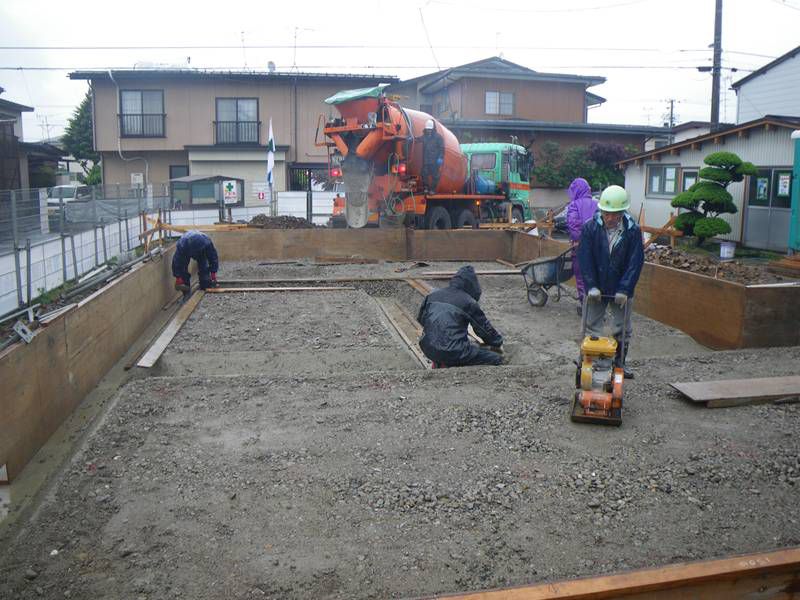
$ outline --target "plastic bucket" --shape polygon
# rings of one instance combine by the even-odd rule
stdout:
[[[720,243],[720,259],[724,261],[727,260],[734,260],[735,242],[724,241]]]

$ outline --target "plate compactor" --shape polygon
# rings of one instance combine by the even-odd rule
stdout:
[[[580,354],[575,377],[576,389],[572,405],[571,421],[579,422],[620,426],[622,422],[623,387],[624,377],[623,361],[626,352],[625,335],[620,335],[620,343],[613,337],[586,335],[587,299],[584,299]],[[630,331],[630,301],[625,305],[623,331]],[[600,301],[607,301],[609,297],[603,296]]]

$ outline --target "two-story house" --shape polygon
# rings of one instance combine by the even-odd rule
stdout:
[[[274,175],[276,190],[302,189],[309,178],[326,176],[314,173],[313,169],[326,169],[327,150],[314,144],[320,114],[329,117],[331,109],[323,100],[341,90],[397,81],[397,77],[286,72],[229,72],[171,69],[108,70],[70,73],[70,79],[90,81],[93,101],[94,146],[101,156],[104,183],[161,183],[184,176],[224,176],[244,181],[244,204],[263,204],[263,187],[266,177],[266,152],[271,118],[276,146]],[[210,183],[199,181],[186,188],[184,204],[205,203]]]
[[[34,108],[0,98],[0,190],[17,189],[28,186],[27,162],[20,146],[23,137],[22,128],[22,112],[32,112]],[[4,90],[0,86],[0,95]]]
[[[23,138],[23,128],[22,113],[35,111],[33,107],[28,106],[0,98],[0,190],[12,190],[51,186],[56,183],[55,174],[61,154],[60,150],[54,146],[46,143],[25,142]],[[5,91],[0,87],[0,95]]]
[[[464,142],[495,141],[509,141],[513,135],[522,145],[531,145],[535,155],[545,141],[557,142],[563,149],[595,142],[617,143],[642,149],[647,139],[667,137],[665,128],[635,125],[588,123],[589,109],[606,101],[587,89],[605,83],[605,77],[538,72],[497,56],[407,80],[391,86],[390,91],[404,97],[404,103],[436,116]]]

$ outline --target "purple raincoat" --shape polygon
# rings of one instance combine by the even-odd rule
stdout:
[[[568,189],[570,200],[567,210],[567,221],[570,238],[574,243],[580,239],[583,224],[590,220],[596,211],[598,204],[592,197],[591,193],[591,189],[587,181],[582,178],[577,178],[573,180]]]
[[[568,189],[570,200],[567,210],[567,222],[570,238],[574,246],[580,239],[583,225],[592,218],[597,209],[598,203],[591,197],[591,187],[585,179],[577,178],[572,181]],[[573,249],[573,268],[579,300],[584,300],[585,288],[576,257]]]

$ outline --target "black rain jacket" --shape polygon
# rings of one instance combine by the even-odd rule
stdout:
[[[460,268],[447,287],[433,291],[425,298],[418,313],[417,320],[424,328],[424,334],[420,341],[420,347],[428,358],[450,364],[462,364],[475,356],[479,350],[478,346],[470,343],[468,335],[468,325],[472,325],[475,332],[487,345],[497,347],[502,346],[503,338],[494,328],[478,304],[481,294],[481,289],[473,266],[466,266]]]

